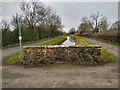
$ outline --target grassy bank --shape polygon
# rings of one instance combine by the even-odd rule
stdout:
[[[101,60],[105,63],[112,62],[116,62],[117,58],[114,54],[109,51],[105,49],[102,49],[101,52],[102,56],[101,54]],[[84,40],[84,39],[77,36],[75,36],[71,35],[70,37],[75,40],[77,46],[78,45],[94,45],[94,44],[86,40]]]
[[[20,53],[19,52],[15,52],[17,53],[11,55],[11,56],[8,57],[3,60],[3,64],[12,65],[17,64],[17,62],[18,62],[20,57]]]
[[[88,36],[90,37],[86,36],[81,36],[84,37],[93,39],[103,42],[117,46],[120,46],[120,43],[113,42],[105,40],[98,38],[92,37]]]
[[[19,52],[16,53],[8,57],[3,61],[5,64],[12,65],[17,64],[19,62],[20,54]],[[66,36],[61,36],[63,37],[60,37],[54,40],[40,44],[36,45],[38,46],[51,45],[59,45],[66,40]]]
[[[59,38],[51,41],[50,42],[46,42],[41,44],[36,45],[38,46],[51,45],[58,45],[62,44],[62,41],[63,43],[66,39],[66,36],[63,36]]]
[[[76,45],[94,45],[94,44],[85,40],[84,39],[77,36],[75,36],[71,35],[70,38],[73,38],[71,39],[75,40]]]

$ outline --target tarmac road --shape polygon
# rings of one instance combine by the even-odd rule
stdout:
[[[84,39],[88,41],[93,43],[94,44],[103,46],[101,47],[105,49],[106,49],[113,53],[114,54],[118,57],[118,46],[117,46],[103,42],[96,40],[88,38],[83,37],[85,38],[81,37]]]
[[[0,63],[3,59],[19,51],[19,46],[16,47],[13,47],[1,50],[0,51],[0,55],[2,55],[1,58],[2,56],[2,60],[0,58]],[[47,42],[55,39],[58,38],[57,36],[56,38],[48,39],[49,40],[44,40],[30,44],[27,44],[23,46],[28,46],[29,45],[30,46],[39,44]]]

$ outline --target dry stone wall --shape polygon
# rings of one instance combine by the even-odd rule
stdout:
[[[94,45],[90,46],[92,45],[86,46],[66,46],[60,45],[56,45],[54,46],[24,46],[23,49],[23,59],[21,63],[24,65],[25,65],[29,67],[42,66],[50,64],[62,64],[64,63],[71,64],[88,65],[95,65],[103,63],[101,61],[101,46]]]

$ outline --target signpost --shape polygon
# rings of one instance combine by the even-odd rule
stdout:
[[[20,25],[20,20],[19,22],[19,37],[20,49],[20,61],[22,58],[22,38]]]

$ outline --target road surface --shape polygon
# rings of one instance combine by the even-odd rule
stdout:
[[[2,59],[3,59],[17,52],[17,51],[19,51],[19,46],[16,47],[8,48],[7,49],[3,49],[2,52],[1,52],[1,50],[0,50],[0,53],[2,53]],[[49,40],[43,40],[43,41],[36,42],[31,44],[27,44],[23,46],[28,46],[28,45],[31,46],[31,45],[36,45],[39,44],[46,42],[56,39],[57,38],[49,39]],[[2,61],[1,59],[0,61]],[[58,38],[58,37],[57,37]],[[1,55],[1,54],[0,54]]]
[[[117,56],[118,56],[118,46],[113,45],[103,42],[92,39],[87,38],[83,37],[82,38],[88,41],[93,43],[94,44],[103,46],[101,47],[108,50],[111,52]]]

